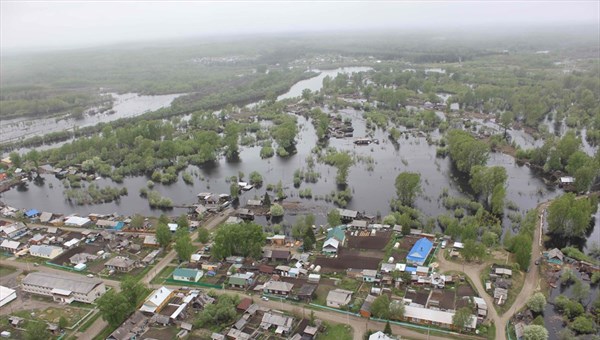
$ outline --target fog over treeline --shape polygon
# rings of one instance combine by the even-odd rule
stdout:
[[[367,2],[349,3],[341,2],[309,3],[243,2],[225,3],[203,2],[166,3],[162,2],[92,2],[3,2],[1,4],[1,48],[3,54],[22,51],[85,47],[101,45],[149,41],[169,41],[175,39],[238,36],[273,34],[324,33],[362,34],[375,32],[398,33],[417,33],[422,31],[443,33],[454,32],[463,37],[476,32],[490,34],[494,32],[559,32],[571,30],[573,26],[585,26],[588,32],[598,33],[600,4],[596,1],[554,2],[429,2],[422,3],[406,2]]]

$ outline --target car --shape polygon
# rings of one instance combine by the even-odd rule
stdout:
[[[88,274],[87,276],[88,278],[92,278],[95,276],[92,274]]]
[[[535,261],[535,265],[539,265],[540,264],[540,260],[539,259]]]
[[[269,301],[269,298],[265,296],[264,296],[260,298],[264,301]]]

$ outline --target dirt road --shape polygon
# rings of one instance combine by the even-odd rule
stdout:
[[[485,301],[488,306],[488,319],[492,320],[496,327],[496,340],[506,340],[505,326],[515,312],[525,306],[527,299],[539,289],[539,274],[538,267],[534,265],[535,261],[541,256],[542,247],[541,240],[544,217],[540,217],[538,225],[534,232],[530,262],[530,270],[526,273],[523,286],[510,310],[501,315],[498,314],[494,307],[494,302],[491,296],[487,294],[480,279],[480,275],[484,268],[488,267],[490,263],[476,264],[470,263],[466,265],[448,261],[441,254],[437,259],[440,265],[440,270],[445,271],[456,271],[463,272],[468,276],[475,286],[478,293]],[[539,216],[543,216],[547,207],[550,202],[546,202],[539,205],[537,209]]]

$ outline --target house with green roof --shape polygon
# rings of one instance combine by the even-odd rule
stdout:
[[[203,272],[199,270],[195,269],[183,268],[176,268],[172,275],[174,280],[178,281],[197,282],[198,282],[201,277],[203,276]]]
[[[337,227],[330,229],[327,234],[327,239],[334,237],[332,238],[334,238],[340,242],[340,244],[344,244],[346,236],[345,234],[344,227],[346,226],[337,226]]]

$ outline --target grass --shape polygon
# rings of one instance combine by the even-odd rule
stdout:
[[[68,322],[68,326],[73,325],[90,311],[77,308],[69,307],[58,308],[54,307],[50,307],[43,310],[26,310],[18,311],[11,314],[28,319],[44,320],[42,321],[58,324],[61,317],[65,317]],[[35,311],[35,316],[30,314]]]
[[[337,324],[333,325],[329,324],[326,324],[326,330],[322,333],[317,336],[316,340],[349,340],[353,339],[353,331],[351,327],[347,325],[341,324]]]
[[[512,284],[508,291],[508,296],[506,302],[501,306],[494,304],[494,308],[495,308],[499,315],[501,315],[510,309],[514,303],[518,295],[523,288],[525,275],[522,271],[513,270],[513,274],[511,278]],[[489,275],[492,268],[488,267],[480,275],[480,280],[485,287],[485,281],[489,279]],[[532,268],[532,270],[537,270],[537,268]],[[485,292],[489,294],[491,292]]]
[[[170,277],[175,268],[176,267],[170,266],[166,266],[151,280],[151,284],[160,284],[164,283],[164,281]]]
[[[3,265],[1,265],[0,268],[0,277],[1,277],[14,273],[16,270],[16,268],[11,266]]]
[[[89,318],[79,329],[80,332],[83,332],[87,330],[97,319],[101,317],[101,313],[99,312],[97,312]]]
[[[95,337],[94,336],[93,340],[105,340],[112,332],[118,328],[118,326],[116,327],[108,326],[100,333]]]

